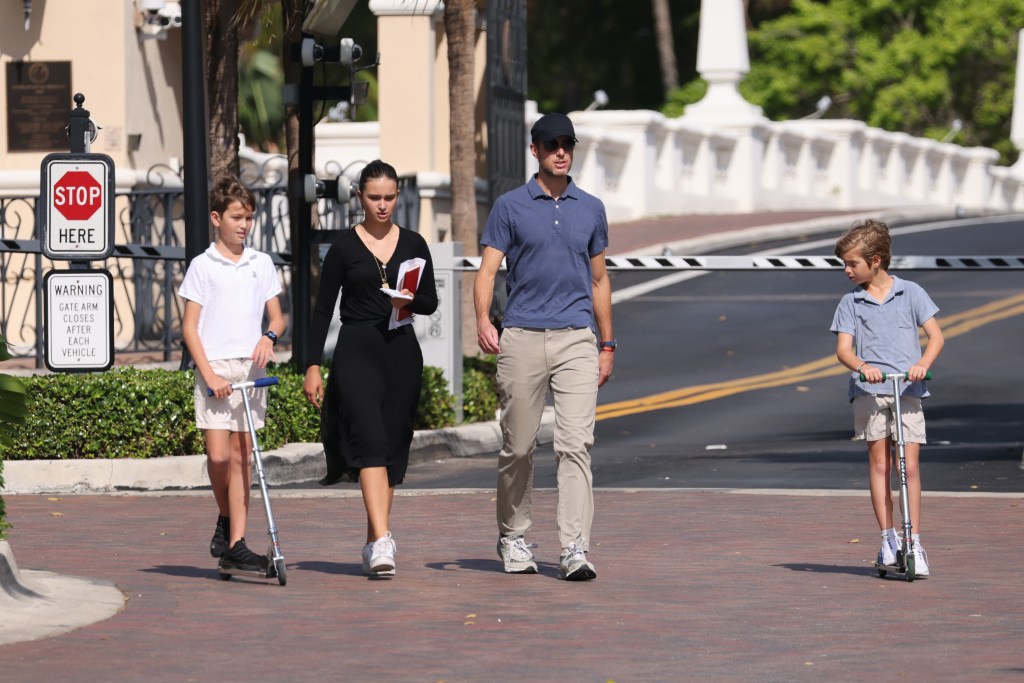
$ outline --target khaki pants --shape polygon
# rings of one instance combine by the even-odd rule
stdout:
[[[507,537],[524,536],[532,522],[533,456],[547,393],[551,391],[555,412],[554,447],[556,456],[558,493],[557,526],[561,548],[574,543],[588,550],[593,513],[592,479],[589,449],[593,445],[598,373],[598,350],[595,336],[590,329],[541,330],[509,328],[503,331],[500,340],[501,351],[497,363],[497,375],[500,397],[503,444],[498,463],[497,518],[500,535]]]

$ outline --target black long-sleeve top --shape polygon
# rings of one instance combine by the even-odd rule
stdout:
[[[390,298],[380,291],[382,266],[358,236],[355,229],[343,231],[327,252],[322,266],[317,296],[312,316],[312,327],[305,356],[305,367],[319,365],[339,291],[341,295],[338,311],[342,325],[386,325],[393,309]],[[429,249],[422,235],[401,227],[393,256],[383,268],[390,288],[398,289],[397,277],[400,264],[412,258],[423,258],[426,264],[413,299],[407,307],[413,314],[428,315],[436,310],[438,303],[434,273]]]

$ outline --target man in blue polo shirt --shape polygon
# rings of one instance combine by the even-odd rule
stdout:
[[[532,128],[530,151],[538,161],[538,171],[526,184],[499,197],[491,210],[482,239],[482,263],[474,285],[479,347],[486,353],[498,354],[497,366],[503,445],[499,455],[497,491],[498,551],[506,573],[537,573],[537,565],[523,536],[531,526],[533,455],[547,393],[551,391],[555,412],[554,450],[556,454],[558,495],[557,524],[561,550],[558,578],[568,580],[588,580],[596,577],[594,566],[587,558],[593,512],[592,478],[589,449],[593,443],[597,390],[611,375],[616,344],[612,333],[611,288],[605,262],[609,231],[603,202],[579,189],[569,175],[577,140],[569,117],[554,112],[541,117]],[[503,259],[507,260],[507,304],[500,337],[489,317],[495,281]]]

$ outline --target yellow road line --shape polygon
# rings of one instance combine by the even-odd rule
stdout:
[[[753,376],[683,388],[630,400],[601,405],[597,407],[596,419],[601,420],[699,403],[754,390],[788,385],[848,373],[847,369],[837,362],[834,354],[820,359],[782,370]],[[966,334],[988,324],[1019,315],[1024,314],[1024,294],[1018,294],[939,319],[945,340]]]

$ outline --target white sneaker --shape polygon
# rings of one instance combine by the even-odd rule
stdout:
[[[925,577],[929,576],[929,568],[927,558],[927,554],[920,541],[916,540],[914,543],[915,577]]]
[[[519,537],[500,537],[497,546],[497,552],[503,563],[504,571],[511,574],[536,574],[538,570],[531,551],[521,536]]]
[[[881,565],[892,566],[896,566],[896,556],[895,551],[890,541],[883,532],[883,537],[880,549],[879,549],[876,562]]]
[[[362,551],[363,572],[368,575],[377,576],[395,576],[395,557],[396,545],[389,531],[383,537],[365,545]]]
[[[569,581],[584,581],[596,578],[596,571],[592,563],[588,561],[582,547],[575,543],[571,543],[561,554],[558,578]]]

